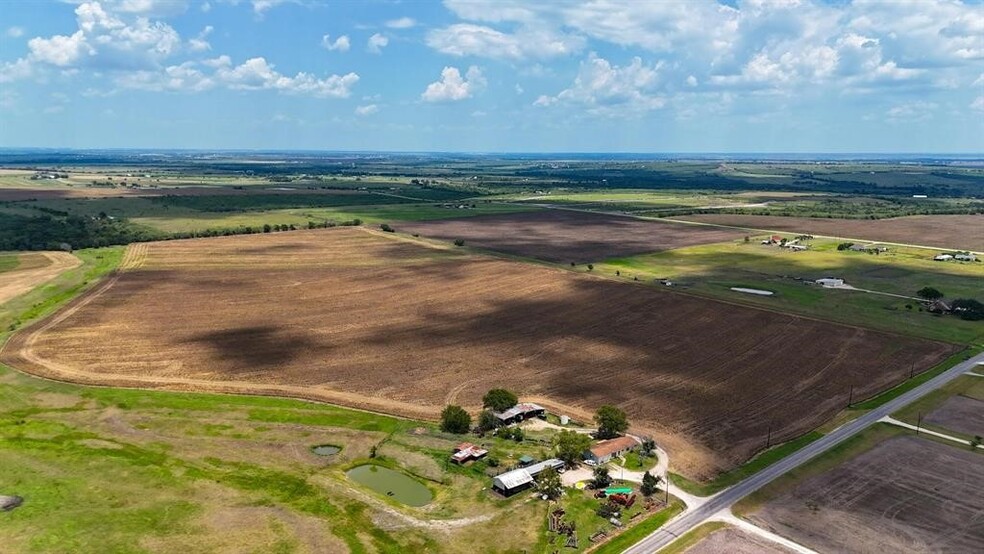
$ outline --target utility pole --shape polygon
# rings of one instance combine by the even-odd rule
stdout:
[[[854,386],[853,383],[850,387],[849,400],[848,404],[848,408],[852,407],[853,401],[853,390]]]
[[[669,504],[669,485],[668,466],[665,473],[664,483],[665,495],[665,504],[668,508]]]
[[[768,429],[766,449],[770,448],[771,444],[771,432],[773,424],[773,420],[770,420]]]
[[[920,431],[922,415],[921,412],[918,413],[916,431],[916,435],[918,435]]]
[[[909,378],[911,379],[914,375],[914,360],[911,364],[910,369],[910,374]]]

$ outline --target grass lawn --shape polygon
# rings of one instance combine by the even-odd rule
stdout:
[[[950,316],[938,316],[922,311],[919,301],[856,291],[829,289],[808,285],[803,282],[829,276],[843,278],[849,285],[881,292],[912,297],[921,287],[932,286],[942,291],[950,298],[972,298],[981,296],[980,284],[984,278],[984,263],[942,264],[932,261],[934,251],[915,248],[891,247],[889,252],[877,255],[836,250],[837,242],[828,240],[813,240],[809,251],[797,252],[759,244],[761,236],[753,236],[748,243],[741,241],[704,245],[595,263],[595,271],[614,276],[617,270],[621,278],[647,280],[662,278],[671,279],[678,290],[776,310],[962,344],[984,344],[984,325]],[[733,286],[773,291],[774,296],[761,296],[732,291]]]
[[[615,459],[617,464],[627,469],[638,471],[642,471],[650,469],[658,463],[658,457],[654,455],[645,457],[641,456],[637,451],[630,451],[622,458]],[[617,469],[614,471],[617,476]]]

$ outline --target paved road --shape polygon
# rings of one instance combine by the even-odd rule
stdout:
[[[857,434],[885,417],[959,377],[979,363],[984,362],[984,352],[954,367],[883,405],[842,426],[800,450],[718,494],[702,505],[685,512],[658,530],[626,550],[624,554],[650,554],[668,545],[678,537],[703,523],[720,511],[728,509],[736,502],[793,469],[800,466]]]

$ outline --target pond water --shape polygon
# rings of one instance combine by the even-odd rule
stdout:
[[[320,445],[312,448],[313,453],[320,456],[332,456],[340,452],[341,448],[337,446],[331,445]]]
[[[432,499],[432,494],[427,487],[404,473],[372,464],[366,464],[351,469],[345,474],[351,479],[383,495],[391,497],[406,505],[418,507],[428,504]]]

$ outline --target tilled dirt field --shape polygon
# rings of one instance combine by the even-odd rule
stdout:
[[[984,401],[959,395],[947,399],[943,404],[926,416],[925,422],[937,425],[956,432],[976,436],[984,436]]]
[[[758,536],[752,535],[730,526],[715,531],[697,543],[685,550],[685,554],[792,554],[793,552],[785,547]]]
[[[573,262],[579,263],[596,262],[604,259],[737,239],[745,235],[742,231],[684,224],[554,209],[536,212],[471,217],[454,220],[439,220],[398,224],[399,230],[448,241],[463,239],[467,245],[476,246],[506,253],[562,263]]]
[[[984,251],[984,215],[938,215],[914,216],[877,220],[834,219],[797,217],[713,214],[676,217],[675,219],[757,229],[808,233],[822,235],[946,248]]]
[[[984,541],[984,481],[979,478],[984,470],[984,456],[956,446],[950,446],[911,436],[890,439],[831,470],[803,481],[791,491],[769,502],[751,516],[754,521],[789,539],[820,552],[918,552],[977,553]]]
[[[853,384],[855,399],[871,395],[907,377],[911,363],[927,368],[953,351],[951,346],[758,310],[554,269],[430,248],[385,233],[349,228],[132,245],[122,271],[51,318],[16,335],[0,356],[7,363],[44,376],[88,383],[282,395],[308,398],[432,419],[449,400],[476,409],[487,389],[500,385],[585,419],[601,404],[614,403],[626,409],[639,432],[650,432],[672,452],[675,469],[698,478],[740,463],[762,448],[771,424],[773,444],[812,429],[844,407]]]

